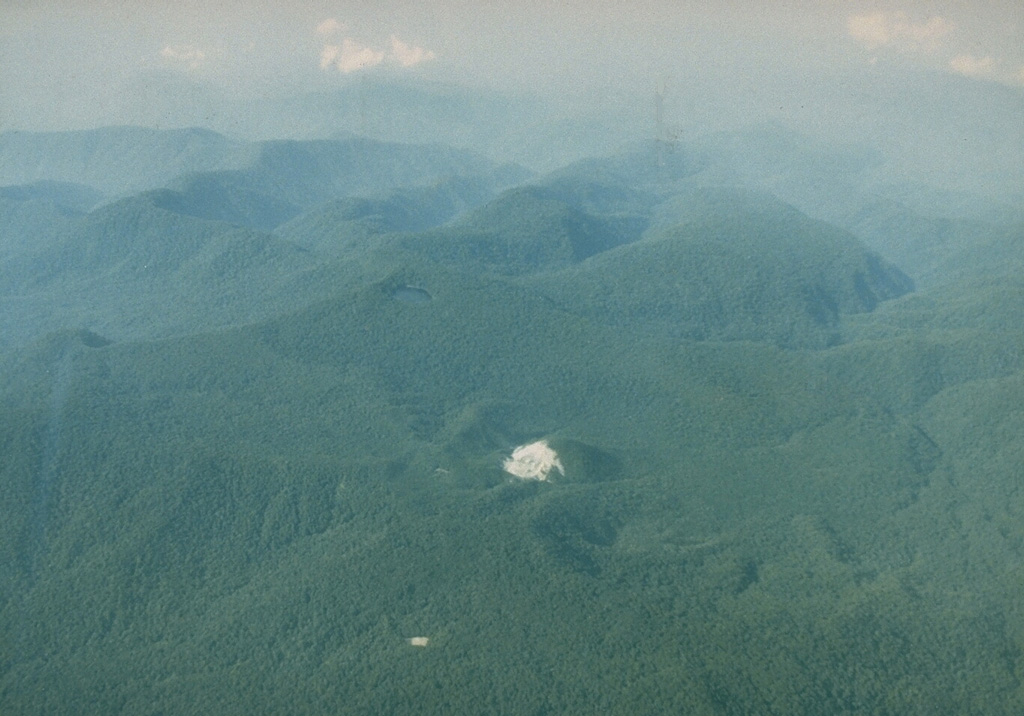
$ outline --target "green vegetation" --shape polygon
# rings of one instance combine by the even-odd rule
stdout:
[[[497,196],[494,177],[445,181],[320,202],[269,234],[160,204],[172,193],[135,195],[82,216],[39,214],[55,238],[35,255],[15,250],[3,263],[3,302],[18,307],[22,332],[0,357],[0,713],[372,713],[1015,714],[1024,710],[1024,624],[1019,606],[1024,546],[1020,476],[1024,467],[1024,339],[1019,327],[1022,285],[1010,267],[998,286],[979,281],[989,257],[958,246],[959,272],[911,294],[908,276],[866,249],[852,234],[806,216],[760,191],[701,185],[699,165],[682,160],[652,169],[636,157],[587,162]],[[544,437],[566,466],[550,483],[514,481],[500,467],[515,445]],[[1008,268],[1022,259],[1011,224],[988,235]],[[244,201],[227,207],[253,218]]]

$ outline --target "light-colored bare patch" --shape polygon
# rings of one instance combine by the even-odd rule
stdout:
[[[503,469],[510,474],[520,479],[529,480],[547,481],[552,470],[557,470],[561,475],[565,475],[564,468],[557,454],[548,444],[546,440],[541,440],[536,442],[516,447],[511,456],[503,461]]]
[[[415,647],[424,647],[428,646],[429,642],[429,637],[421,636],[412,637],[407,640],[409,644]]]

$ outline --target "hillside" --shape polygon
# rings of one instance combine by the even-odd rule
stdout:
[[[907,204],[865,207],[858,235],[784,202],[764,185],[774,175],[787,187],[824,188],[819,151],[790,136],[731,174],[721,154],[627,152],[580,161],[539,178],[445,147],[350,141],[260,143],[243,166],[188,171],[154,187],[91,207],[81,188],[28,183],[0,193],[0,635],[0,711],[16,713],[373,713],[1016,714],[1024,708],[1019,601],[1024,524],[1019,496],[1024,368],[1020,228],[1010,222],[948,216],[925,220]],[[502,467],[518,446],[544,440],[564,468],[543,481],[518,479]],[[861,194],[836,198],[842,210],[864,206]],[[881,256],[888,239],[907,273]]]
[[[368,709],[365,684],[383,681],[389,692],[372,703],[400,709],[412,703],[456,710],[474,703],[557,704],[568,712],[640,704],[713,712],[720,702],[709,685],[729,684],[728,698],[772,712],[807,712],[892,698],[885,686],[895,674],[932,690],[925,704],[938,709],[955,695],[926,673],[961,649],[978,665],[961,684],[1008,705],[1014,702],[1013,674],[990,647],[1012,648],[1012,636],[984,616],[1010,607],[1005,570],[1019,532],[1002,506],[961,477],[970,455],[956,429],[959,400],[986,386],[970,372],[929,396],[926,410],[893,414],[850,380],[870,369],[843,356],[869,347],[853,345],[818,353],[783,351],[754,343],[681,343],[578,318],[501,279],[412,267],[281,319],[227,332],[154,343],[112,344],[90,334],[57,336],[26,351],[6,373],[4,451],[22,458],[4,464],[6,543],[13,550],[2,618],[21,646],[5,655],[4,692],[16,699],[37,681],[66,677],[35,704],[56,711],[87,699],[99,707],[156,700],[170,711],[231,699],[230,712],[279,704],[290,710]],[[497,466],[513,445],[545,434],[566,457],[566,477],[549,485],[511,484]],[[957,572],[950,561],[906,556],[923,529],[953,554],[971,554],[987,539],[1005,545],[975,571]],[[989,536],[949,501],[990,510],[1004,537]],[[841,691],[822,687],[823,674],[857,665],[864,670]],[[610,642],[615,648],[574,677],[583,651]],[[406,303],[398,289],[423,286],[431,300]],[[467,672],[484,688],[441,689]],[[1004,436],[1015,419],[1006,411],[988,417]],[[419,655],[404,640],[429,635],[429,648]],[[1002,379],[1001,393],[1020,382],[1020,365]],[[64,597],[73,588],[90,597],[71,606]],[[311,677],[333,686],[307,691]],[[633,681],[625,662],[647,675]],[[56,632],[48,613],[64,614]]]
[[[242,169],[195,172],[168,178],[169,171],[198,165],[189,158],[194,136],[183,132],[140,132],[126,128],[94,133],[72,133],[51,145],[35,143],[36,154],[81,151],[113,152],[127,142],[134,151],[118,157],[120,177],[145,157],[162,156],[160,169],[122,184],[164,182],[166,186],[102,203],[87,213],[68,206],[99,196],[87,186],[44,182],[0,188],[0,295],[8,299],[0,345],[16,347],[55,329],[87,327],[118,339],[155,337],[246,322],[300,306],[330,289],[339,273],[358,277],[360,269],[329,266],[341,223],[330,207],[348,205],[364,222],[375,211],[394,216],[399,207],[407,215],[405,221],[355,233],[363,238],[386,229],[419,228],[441,223],[527,175],[520,167],[495,164],[469,153],[438,146],[387,144],[359,139],[312,142],[268,142],[246,148],[251,155]],[[273,236],[267,233],[294,218],[300,228]],[[56,175],[67,163],[45,161],[39,171]],[[213,142],[219,135],[207,132],[194,135]],[[316,218],[327,211],[329,219]]]
[[[645,326],[659,334],[695,340],[759,340],[792,347],[816,347],[838,343],[841,315],[873,310],[880,302],[903,294],[913,287],[909,277],[858,246],[852,237],[835,234],[809,221],[786,219],[777,223],[766,213],[735,215],[706,223],[685,224],[652,232],[641,241],[604,254],[584,266],[540,278],[534,284],[559,305],[613,326]]]
[[[581,261],[593,255],[638,238],[645,222],[642,216],[631,222],[613,221],[581,211],[545,188],[530,186],[510,190],[483,206],[470,212],[455,222],[421,235],[412,236],[398,242],[398,246],[427,258],[471,270],[515,274],[554,269]]]
[[[166,335],[252,320],[304,302],[321,290],[320,283],[331,275],[306,250],[270,235],[166,211],[146,196],[125,199],[77,217],[61,217],[45,226],[46,238],[26,246],[31,235],[20,234],[26,241],[0,264],[0,285],[7,306],[2,318],[3,341],[14,348],[56,329],[86,327],[119,340]]]
[[[277,235],[328,255],[343,254],[350,248],[364,247],[371,236],[393,233],[420,232],[439,226],[488,201],[509,184],[515,183],[517,174],[500,170],[483,176],[465,176],[442,179],[431,185],[402,187],[380,192],[371,192],[364,196],[345,197],[317,205],[276,229]]]
[[[624,191],[620,182],[584,182],[561,176],[509,191],[454,222],[421,234],[404,235],[384,243],[454,267],[503,275],[524,275],[524,284],[546,296],[563,309],[612,326],[633,326],[659,335],[698,340],[756,340],[791,346],[822,346],[838,342],[841,315],[873,310],[881,302],[908,293],[914,284],[907,276],[866,249],[855,237],[825,223],[815,221],[769,196],[728,188],[701,188],[670,192],[667,199]]]

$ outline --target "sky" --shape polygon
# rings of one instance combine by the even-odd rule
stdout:
[[[321,0],[0,0],[0,130],[81,128],[137,121],[143,107],[174,96],[179,102],[209,102],[211,97],[249,100],[329,89],[360,78],[403,77],[458,83],[507,92],[528,92],[563,101],[628,102],[662,89],[676,114],[756,117],[770,110],[807,123],[844,104],[848,123],[875,112],[870,103],[851,109],[855,99],[880,87],[897,94],[913,90],[914,76],[953,78],[998,92],[1024,94],[1024,4],[1018,0],[885,0],[776,0],[768,4],[736,0],[640,0],[630,3],[607,0],[475,0],[342,2]]]

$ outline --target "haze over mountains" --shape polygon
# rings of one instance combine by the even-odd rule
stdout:
[[[535,94],[412,75],[456,46],[415,42],[402,30],[378,42],[351,25],[317,16],[313,57],[338,78],[254,96],[205,93],[202,69],[234,55],[167,41],[164,78],[128,125],[87,123],[108,105],[85,105],[79,126],[33,116],[27,94],[8,105],[0,159],[0,713],[370,713],[1019,714],[1024,708],[1024,524],[1020,485],[1024,470],[1024,208],[1022,100],[1009,55],[949,65],[954,25],[893,13],[851,15],[847,34],[877,56],[862,73],[838,60],[816,75],[850,79],[769,113],[797,71],[771,66],[742,94],[710,55],[706,77],[684,64],[655,91],[613,83],[630,19],[609,13],[605,57],[578,75],[590,89],[551,99],[576,38],[556,7],[538,27],[564,31],[565,50],[550,51]],[[515,448],[544,439],[565,468],[538,482],[502,470]],[[709,36],[741,43],[751,18],[737,17],[736,35],[707,34],[721,7],[699,21],[679,51],[696,55]],[[666,51],[651,27],[644,56]]]

